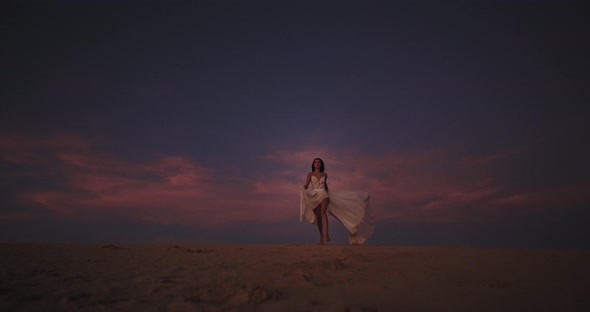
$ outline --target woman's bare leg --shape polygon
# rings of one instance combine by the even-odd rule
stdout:
[[[323,234],[323,225],[320,206],[319,204],[318,207],[317,207],[313,210],[316,217],[316,221],[319,231],[320,236],[319,243],[321,245],[325,244],[324,243]]]
[[[328,219],[326,211],[327,211],[327,207],[329,203],[329,198],[324,198],[322,202],[321,203],[320,212],[321,210],[321,216],[322,216],[321,220],[323,224],[323,228],[325,229],[325,236],[327,241],[331,241],[329,233],[328,223]]]

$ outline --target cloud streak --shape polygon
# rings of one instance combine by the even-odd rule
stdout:
[[[326,148],[311,148],[301,151],[275,151],[266,157],[285,164],[294,163],[311,164],[312,159],[319,156],[325,160],[328,172],[332,172],[329,183],[332,190],[364,190],[371,194],[373,206],[380,219],[392,219],[403,222],[464,222],[508,218],[512,215],[541,213],[546,210],[564,209],[587,201],[590,188],[586,185],[553,186],[549,184],[525,191],[517,188],[503,174],[496,174],[496,171],[504,172],[509,170],[512,160],[532,151],[533,144],[528,144],[526,148],[520,147],[508,147],[480,155],[469,155],[460,149],[449,147],[442,147],[425,150],[391,150],[383,155],[368,155],[352,150],[333,150]],[[303,172],[310,169],[298,166],[291,169]]]
[[[522,191],[513,189],[500,178],[489,174],[489,165],[497,167],[508,163],[516,153],[514,148],[496,151],[487,155],[465,155],[456,149],[442,147],[425,150],[391,150],[381,155],[368,155],[354,149],[306,148],[297,150],[275,149],[258,156],[262,160],[274,164],[274,169],[262,174],[256,168],[245,178],[202,166],[196,161],[186,156],[166,155],[140,162],[128,160],[106,150],[107,140],[80,136],[73,134],[60,134],[39,138],[30,136],[5,134],[0,137],[0,159],[9,168],[8,175],[28,181],[49,181],[41,186],[29,187],[24,182],[15,194],[15,201],[21,204],[44,208],[45,212],[61,218],[79,220],[123,220],[137,222],[163,224],[181,224],[215,228],[238,222],[260,221],[270,223],[298,218],[298,189],[302,184],[314,158],[319,156],[326,162],[330,188],[334,190],[361,190],[371,193],[373,209],[379,220],[393,220],[401,222],[446,222],[501,218],[513,213],[522,214],[532,213],[587,201],[590,188],[584,185],[552,187]],[[1,220],[36,218],[35,213],[11,209],[0,213]]]
[[[94,145],[94,140],[73,135],[65,136],[61,135],[40,139],[4,136],[1,141],[2,161],[17,166],[11,169],[11,175],[23,177],[30,174],[18,166],[34,167],[36,174],[27,178],[40,179],[51,178],[55,183],[40,190],[22,190],[16,195],[21,203],[42,206],[54,215],[66,218],[85,219],[108,219],[113,218],[152,223],[174,223],[213,226],[238,219],[245,221],[259,219],[270,222],[293,215],[293,211],[275,209],[285,205],[285,199],[271,195],[265,196],[270,187],[259,181],[237,181],[228,184],[229,177],[219,176],[215,169],[202,167],[186,157],[178,156],[163,156],[148,162],[139,163],[126,160],[101,150]],[[14,211],[4,215],[6,220],[12,216],[22,217]]]

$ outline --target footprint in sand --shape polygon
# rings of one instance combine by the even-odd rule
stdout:
[[[283,274],[283,276],[288,277],[294,282],[300,284],[311,283],[314,285],[323,287],[335,284],[346,284],[351,282],[351,279],[344,278],[337,280],[333,279],[330,273],[336,273],[336,271],[365,270],[366,266],[359,265],[359,262],[371,262],[368,258],[361,257],[360,260],[353,257],[348,257],[344,258],[337,258],[328,260],[308,261],[298,261],[293,264],[291,269]]]
[[[356,263],[356,261],[365,263],[368,262],[372,262],[373,260],[369,257],[365,255],[361,254],[354,254],[350,256],[350,259],[354,260]]]
[[[170,275],[166,276],[161,276],[154,280],[154,286],[152,292],[157,292],[163,289],[169,288],[171,285],[178,284],[179,282],[179,276],[173,275]]]
[[[312,281],[310,274],[309,274],[301,268],[294,268],[290,270],[284,273],[283,272],[283,276],[289,277],[293,282],[301,284],[308,283]]]
[[[495,282],[484,282],[480,284],[481,286],[482,287],[496,289],[500,289],[507,288],[509,285],[509,283],[504,281],[497,281]]]
[[[169,247],[168,246],[167,250],[173,249],[182,250],[189,253],[208,253],[213,251],[214,250],[206,249],[195,249],[185,248],[181,246],[177,245],[173,245],[175,246]]]
[[[202,249],[186,249],[183,251],[191,253],[208,253],[213,251],[214,250]]]
[[[235,306],[250,302],[251,303],[258,303],[277,298],[282,294],[276,289],[250,283],[241,284],[236,281],[223,281],[208,285],[200,290],[197,297],[192,300],[200,303],[221,305],[230,306]]]
[[[101,247],[105,249],[118,250],[128,250],[129,248],[117,246],[116,245],[108,244],[110,245],[105,245]]]

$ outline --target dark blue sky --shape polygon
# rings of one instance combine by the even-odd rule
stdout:
[[[379,224],[373,243],[548,247],[589,247],[580,219],[590,221],[587,212],[590,189],[588,112],[590,73],[589,12],[582,1],[405,1],[252,2],[236,1],[6,1],[0,4],[2,44],[0,51],[0,103],[0,167],[3,171],[0,216],[2,240],[192,240],[234,242],[314,242],[316,229],[298,222],[297,191],[314,156],[325,159],[334,189],[354,189],[370,191]],[[118,228],[106,231],[88,229]]]

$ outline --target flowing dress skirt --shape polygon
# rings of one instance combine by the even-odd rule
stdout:
[[[314,189],[308,192],[302,186],[300,196],[300,221],[317,225],[317,221],[313,209],[319,205],[323,199],[329,196],[330,201],[327,210],[327,214],[332,216],[343,224],[349,233],[349,243],[355,245],[364,244],[368,238],[372,236],[374,229],[374,219],[370,212],[369,194],[365,192],[347,191],[330,191],[329,193],[323,189]]]

